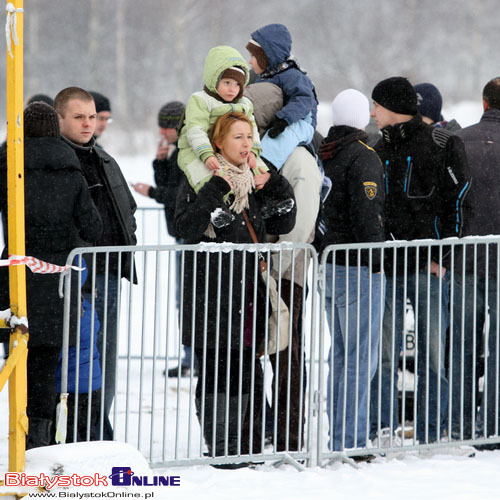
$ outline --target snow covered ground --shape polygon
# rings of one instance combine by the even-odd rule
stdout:
[[[107,442],[94,442],[62,445],[31,450],[26,453],[26,475],[34,476],[44,473],[51,478],[55,473],[64,476],[93,476],[97,474],[108,479],[108,486],[57,488],[50,490],[61,498],[67,498],[70,493],[91,494],[139,494],[138,498],[147,498],[146,494],[154,493],[154,499],[196,499],[201,497],[206,500],[259,498],[264,500],[321,499],[351,500],[364,499],[399,500],[405,499],[474,500],[491,500],[500,498],[500,451],[478,451],[473,458],[448,454],[444,451],[434,454],[413,452],[400,459],[378,458],[370,463],[359,463],[358,468],[338,462],[324,467],[315,466],[300,472],[288,464],[276,468],[270,463],[258,466],[254,469],[218,470],[209,466],[173,467],[166,469],[150,469],[145,457],[130,444]],[[109,482],[113,467],[126,467],[133,471],[135,476],[148,478],[150,485],[157,476],[179,476],[179,487],[127,486],[112,486]],[[8,406],[7,389],[0,394],[0,403],[5,410],[0,415],[0,471],[7,471],[8,458],[7,451]],[[4,487],[0,491],[37,492],[36,488]],[[150,424],[144,419],[144,434],[148,435]],[[41,498],[34,493],[26,498]],[[139,376],[138,370],[132,376]]]
[[[151,485],[155,476],[179,476],[179,487],[111,486],[56,488],[50,490],[60,498],[68,498],[70,493],[93,494],[139,494],[138,498],[147,498],[146,494],[154,493],[154,499],[196,499],[201,497],[205,500],[238,499],[289,500],[327,499],[344,500],[370,499],[393,500],[411,499],[468,500],[491,500],[500,498],[500,451],[478,452],[474,458],[449,455],[420,456],[409,455],[402,459],[377,458],[373,463],[361,463],[357,469],[347,464],[335,463],[324,468],[314,467],[301,472],[288,465],[275,468],[271,465],[260,465],[256,469],[216,470],[209,466],[198,466],[150,470],[146,461],[132,446],[121,443],[99,442],[62,445],[31,450],[26,455],[26,474],[33,475],[44,473],[52,478],[55,470],[61,475],[93,476],[97,473],[109,478],[113,467],[129,467],[135,475],[148,478]],[[0,469],[5,472],[7,463],[6,412],[0,418]],[[16,488],[15,491],[34,492],[35,488]],[[3,407],[7,405],[6,390],[1,395]],[[13,491],[13,487],[4,487],[0,492]],[[34,494],[25,498],[41,498]]]
[[[394,500],[413,499],[468,500],[476,499],[487,500],[500,498],[500,451],[477,452],[473,458],[448,454],[444,451],[432,455],[412,453],[398,459],[378,458],[371,463],[360,463],[357,469],[348,464],[334,463],[323,468],[316,466],[300,472],[288,464],[276,468],[271,464],[260,465],[253,469],[242,469],[233,471],[217,470],[209,466],[198,466],[151,470],[145,458],[129,444],[105,442],[101,443],[82,443],[30,450],[26,456],[26,473],[32,475],[44,473],[51,477],[56,473],[70,476],[75,473],[81,476],[98,474],[109,477],[113,467],[129,467],[137,477],[148,477],[150,481],[159,476],[180,476],[180,486],[160,486],[72,487],[68,489],[54,489],[55,498],[67,498],[76,493],[115,496],[135,493],[144,499],[153,492],[155,499],[241,499],[254,498],[274,500],[303,499],[373,499]],[[117,158],[129,182],[153,182],[151,163],[153,149],[141,156]],[[8,457],[8,392],[6,387],[0,394],[0,404],[4,410],[0,415],[0,470],[2,474],[7,471]],[[465,103],[446,112],[444,117],[454,117],[463,127],[477,121],[482,113],[478,103]],[[144,234],[155,236],[159,230],[162,243],[173,243],[164,230],[164,223],[162,219],[153,231],[148,228]],[[138,205],[150,207],[156,206],[154,201],[137,195]],[[143,422],[145,436],[150,432],[150,420]],[[15,488],[0,488],[0,494]],[[139,376],[138,370],[131,374],[132,379]],[[15,489],[34,492],[33,488]],[[25,498],[36,498],[34,494]]]

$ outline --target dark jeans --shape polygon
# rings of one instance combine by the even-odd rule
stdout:
[[[500,380],[499,370],[497,366],[499,342],[497,301],[498,293],[496,277],[491,278],[477,277],[475,282],[473,274],[465,274],[465,280],[458,272],[454,280],[453,292],[452,365],[452,383],[450,396],[452,403],[452,437],[468,439],[483,435],[489,436],[496,433],[496,423],[500,424],[499,409],[496,402]],[[479,413],[475,412],[479,402],[478,379],[484,368],[485,382]],[[485,329],[487,317],[489,326]]]
[[[421,270],[417,278],[414,273],[408,273],[406,293],[416,313],[415,315],[418,355],[416,360],[418,367],[418,376],[416,401],[417,405],[417,437],[420,442],[436,441],[446,426],[449,390],[445,367],[446,334],[449,323],[449,278],[440,279]],[[390,428],[394,433],[399,425],[398,396],[398,363],[401,353],[405,313],[404,276],[387,276],[387,283],[382,335],[381,339],[382,359],[371,385],[371,438],[375,436],[379,428]],[[380,422],[378,402],[380,396],[381,403],[380,412]],[[379,370],[381,374],[379,383]]]

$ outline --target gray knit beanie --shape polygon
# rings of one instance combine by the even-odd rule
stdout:
[[[158,126],[162,128],[177,128],[184,112],[185,106],[182,102],[178,101],[173,101],[164,105],[160,110],[158,116]]]

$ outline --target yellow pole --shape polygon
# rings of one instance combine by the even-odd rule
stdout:
[[[6,3],[7,17],[6,33],[10,33],[7,40],[6,69],[7,121],[7,150],[8,172],[7,176],[8,196],[8,239],[10,255],[25,255],[24,222],[24,143],[23,108],[23,0],[11,0]],[[27,375],[26,370],[28,333],[26,326],[21,325],[16,327],[10,336],[10,353],[19,346],[21,353],[9,379],[9,472],[20,472],[25,469],[25,439],[28,427],[26,411],[27,399]],[[26,268],[22,265],[9,267],[10,288],[9,286],[11,313],[19,319],[27,318],[26,289]]]

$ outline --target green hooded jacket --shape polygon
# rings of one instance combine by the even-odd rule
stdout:
[[[231,102],[225,102],[219,97],[214,97],[218,94],[216,87],[223,72],[236,65],[246,72],[246,85],[249,79],[249,68],[239,51],[228,46],[217,46],[210,50],[206,58],[203,78],[205,87],[203,91],[193,93],[186,104],[184,122],[180,134],[178,144],[179,149],[178,164],[187,177],[196,193],[214,175],[203,163],[211,156],[216,156],[208,136],[209,131],[219,117],[229,112],[242,112],[249,117],[253,125],[254,143],[252,149],[257,158],[257,163],[261,171],[267,171],[267,168],[259,157],[261,150],[259,136],[253,113],[253,104],[248,98],[242,97]]]

